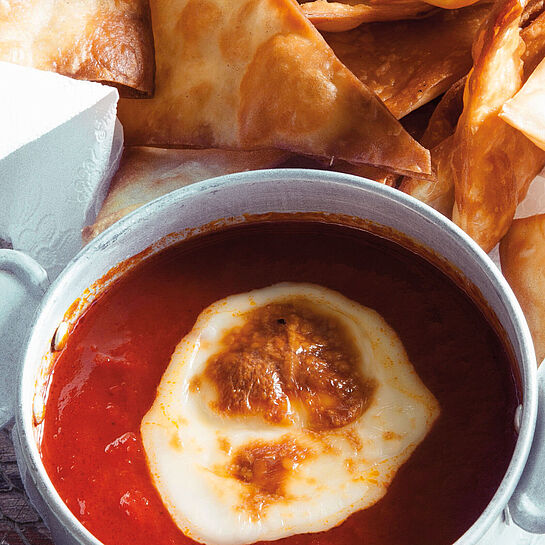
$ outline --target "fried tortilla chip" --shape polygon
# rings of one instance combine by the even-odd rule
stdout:
[[[545,6],[545,0],[528,0],[525,5],[521,19],[521,29],[527,26],[542,13]]]
[[[384,169],[373,167],[366,165],[352,165],[345,162],[339,161],[330,166],[331,170],[342,172],[366,178],[391,187],[397,187],[402,177],[396,174],[390,173]],[[436,106],[435,100],[419,108],[403,118],[399,121],[411,136],[421,143],[421,138]]]
[[[241,152],[218,150],[180,150],[138,147],[129,147],[124,149],[120,166],[111,183],[108,194],[94,224],[85,228],[83,232],[83,241],[87,243],[111,225],[129,213],[152,200],[189,184],[222,175],[245,171],[272,168],[287,160],[290,154],[279,150],[264,150],[249,152]]]
[[[545,12],[540,14],[534,21],[521,31],[521,35],[526,47],[522,57],[524,64],[524,78],[526,79],[533,73],[537,66],[545,56]]]
[[[512,126],[520,131],[535,144],[545,151],[545,59],[543,59],[519,92],[511,99],[504,104],[500,117]]]
[[[465,9],[443,10],[424,19],[386,23],[366,24],[348,32],[338,33],[326,33],[324,37],[340,60],[365,84],[377,94],[396,118],[401,118],[448,90],[450,86],[468,73],[472,65],[471,47],[477,31],[490,12],[491,4],[479,4]]]
[[[444,95],[431,116],[427,128],[419,141],[426,147],[431,150],[432,168],[435,174],[435,178],[431,180],[411,177],[404,177],[400,185],[400,189],[434,208],[450,218],[454,201],[454,184],[449,163],[450,154],[452,150],[452,136],[455,131],[458,120],[463,108],[463,92],[466,78],[464,77],[453,85]]]
[[[421,1],[415,1],[367,2],[362,2],[358,0],[341,2],[331,2],[327,0],[317,0],[301,3],[301,10],[318,30],[330,32],[341,32],[353,29],[364,23],[384,21],[393,21],[417,18],[427,15],[434,10],[433,6]]]
[[[155,63],[152,32],[148,0],[11,0],[6,2],[0,2],[0,60],[55,72],[78,79],[95,81],[116,86],[122,96],[151,96],[153,92]]]
[[[369,179],[385,185],[394,186],[399,176],[383,169],[366,165],[353,165],[344,161],[338,161],[328,162],[307,157],[294,155],[285,162],[280,165],[281,168],[296,168],[324,170],[347,173]]]
[[[313,160],[299,156],[293,156],[284,166],[292,168],[299,168],[322,169],[350,174],[368,179],[392,187],[397,187],[401,177],[382,168],[373,167],[368,165],[355,165],[342,161],[331,161],[329,162]],[[429,120],[435,106],[434,102],[430,102],[399,121],[411,136],[417,140],[421,137]]]
[[[503,119],[514,127],[520,130],[541,149],[545,149],[545,19],[544,4],[542,0],[538,3],[532,2],[533,14],[541,12],[528,26],[520,32],[526,47],[522,58],[524,63],[524,78],[526,82],[520,91],[510,100],[504,106],[500,115]],[[527,6],[525,12],[529,11]]]
[[[392,187],[396,187],[400,176],[387,171],[383,169],[366,165],[352,165],[349,163],[340,161],[331,166],[330,170],[350,174],[364,178]]]
[[[400,120],[401,123],[410,135],[425,147],[429,147],[423,142],[431,120],[443,98],[445,95],[442,97],[438,97],[415,110]]]
[[[176,0],[168,3],[155,0],[151,2],[157,64],[155,97],[149,100],[121,100],[118,109],[128,144],[164,147],[191,147],[237,149],[277,148],[301,154],[385,167],[399,173],[430,173],[429,153],[411,138],[375,95],[340,62],[315,28],[305,19],[294,0]]]
[[[466,7],[474,4],[480,1],[478,0],[425,0],[431,5],[445,9],[458,9]]]
[[[463,77],[451,86],[448,91],[444,94],[436,108],[432,114],[423,136],[419,140],[422,145],[429,149],[434,148],[450,136],[455,132],[458,121],[463,109],[463,94],[466,81],[466,77]]]
[[[513,83],[512,73],[508,79],[502,72],[501,45],[496,43],[496,49],[489,47],[488,53],[482,48],[486,43],[484,31],[475,53],[476,60],[484,54],[471,77],[483,79],[481,89],[477,84],[467,91],[466,101],[472,105],[474,114],[480,111],[489,113],[482,121],[486,130],[495,135],[487,144],[487,134],[476,130],[476,125],[470,123],[472,116],[466,115],[457,130],[458,135],[470,134],[475,129],[472,152],[477,159],[476,168],[472,168],[471,162],[461,160],[461,152],[455,153],[455,138],[435,149],[439,142],[453,132],[461,102],[461,95],[455,86],[447,93],[434,114],[421,143],[431,149],[432,164],[437,180],[405,178],[401,184],[400,189],[420,199],[450,217],[454,191],[454,174],[465,177],[466,189],[471,191],[472,184],[487,188],[487,195],[476,190],[472,193],[475,198],[474,207],[478,211],[481,199],[485,208],[487,197],[489,208],[498,203],[498,208],[490,213],[488,221],[482,225],[483,229],[492,224],[491,236],[484,247],[491,247],[500,237],[506,226],[494,226],[495,214],[504,215],[503,223],[508,226],[513,210],[526,193],[529,183],[540,171],[544,163],[543,153],[507,126],[492,112],[487,110],[486,95],[474,97],[476,92],[486,90],[492,96],[497,88],[500,97],[497,101],[496,108],[512,91],[506,91],[503,82]],[[545,52],[545,17],[541,15],[520,32],[526,46],[523,56],[524,67],[536,65],[536,59]],[[511,25],[512,37],[516,39],[516,25]],[[519,83],[514,87],[520,86],[520,65],[516,65]],[[455,164],[449,162],[456,154],[459,161]],[[488,150],[481,158],[480,146]],[[514,58],[518,56],[519,50],[512,50]],[[494,30],[490,31],[487,38],[491,40]],[[495,163],[497,168],[492,175]],[[499,208],[503,201],[504,209]],[[498,39],[505,35],[499,34]]]
[[[505,0],[500,2],[478,37],[474,50],[475,61],[464,91],[464,108],[453,137],[453,148],[450,160],[455,188],[455,201],[452,219],[487,251],[491,250],[507,231],[512,221],[517,204],[526,194],[529,184],[545,165],[545,152],[539,149],[521,133],[503,121],[498,115],[502,107],[522,86],[522,63],[520,58],[523,48],[519,27],[522,13],[522,6],[519,0]]]
[[[408,177],[404,177],[398,189],[410,195],[427,204],[449,218],[451,217],[452,209],[454,202],[454,187],[450,165],[450,160],[452,149],[453,136],[451,136],[441,142],[431,150],[432,164],[432,168],[435,174],[435,179],[429,180]]]
[[[514,220],[507,234],[500,243],[500,256],[502,271],[514,292],[525,314],[532,336],[538,364],[544,360],[545,356],[545,214]]]

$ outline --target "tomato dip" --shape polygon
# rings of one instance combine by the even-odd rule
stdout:
[[[192,544],[175,525],[151,482],[140,435],[140,423],[154,400],[156,388],[178,342],[191,330],[201,310],[223,297],[285,281],[314,283],[336,290],[349,298],[380,313],[399,336],[418,375],[440,403],[441,415],[428,435],[398,472],[384,497],[371,508],[357,512],[336,528],[321,533],[296,535],[276,542],[280,545],[451,545],[473,524],[489,502],[504,476],[515,446],[514,413],[519,402],[510,360],[502,340],[478,307],[457,284],[427,260],[397,244],[359,229],[328,223],[295,220],[254,223],[228,227],[181,242],[140,263],[101,294],[80,317],[54,366],[46,407],[41,450],[46,470],[64,502],[85,527],[106,545]],[[316,428],[341,426],[359,413],[372,386],[353,376],[340,376],[361,393],[338,399],[340,410],[309,415]],[[220,355],[207,369],[221,393],[218,410],[242,411],[234,397],[220,389],[229,369]],[[237,455],[231,471],[241,480],[247,479],[247,468],[263,447],[259,442]],[[259,395],[252,402],[271,422],[283,420],[282,403],[276,412],[267,411]],[[281,445],[281,458],[296,460],[308,455],[293,445]],[[267,480],[268,468],[258,485],[265,491],[281,486],[281,479]],[[259,336],[259,313],[243,334]],[[282,309],[280,320],[290,320],[289,309]],[[244,357],[243,336],[235,348]],[[313,377],[300,376],[292,387]],[[278,321],[279,331],[286,325]]]

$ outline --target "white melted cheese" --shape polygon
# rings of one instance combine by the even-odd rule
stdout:
[[[213,545],[236,545],[283,538],[294,534],[324,531],[339,524],[354,512],[370,507],[384,496],[397,471],[428,433],[439,414],[439,403],[417,376],[397,335],[376,311],[362,306],[331,290],[312,284],[281,283],[265,288],[228,297],[211,305],[202,312],[191,332],[180,341],[163,376],[153,405],[141,422],[141,432],[152,479],[167,509],[182,532],[196,541]],[[243,325],[248,312],[265,305],[293,299],[304,298],[338,320],[350,334],[359,350],[360,375],[374,382],[375,388],[370,402],[359,417],[341,428],[313,431],[305,428],[304,418],[276,425],[260,417],[224,416],[213,409],[210,402],[214,393],[208,388],[192,388],[192,380],[203,373],[210,358],[222,350],[221,342],[227,332]],[[292,443],[310,454],[287,466],[282,494],[260,504],[251,501],[256,487],[237,478],[228,470],[238,449],[257,443],[264,444]]]

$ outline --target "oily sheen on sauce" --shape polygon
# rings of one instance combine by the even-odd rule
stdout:
[[[53,483],[70,509],[95,536],[107,545],[185,544],[192,542],[175,526],[151,482],[140,437],[140,422],[155,398],[155,390],[178,342],[192,327],[201,310],[224,296],[281,282],[308,282],[326,286],[380,313],[397,332],[419,376],[441,405],[441,414],[430,433],[401,468],[383,499],[372,507],[352,515],[342,525],[322,533],[297,535],[279,541],[292,545],[340,545],[362,543],[370,545],[450,545],[468,529],[488,503],[505,473],[516,439],[512,423],[518,399],[509,361],[501,340],[472,301],[454,283],[430,263],[398,245],[355,228],[309,221],[280,221],[242,225],[203,235],[172,247],[136,267],[99,297],[80,319],[56,363],[47,403],[42,446],[42,458]]]

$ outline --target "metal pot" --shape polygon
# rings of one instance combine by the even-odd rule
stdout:
[[[48,355],[57,329],[70,305],[90,286],[119,263],[151,246],[155,252],[159,247],[156,242],[168,234],[197,229],[216,220],[230,218],[232,222],[246,214],[309,212],[322,212],[359,217],[406,235],[410,240],[440,256],[480,293],[503,328],[517,362],[520,376],[523,402],[517,414],[518,441],[507,472],[494,497],[478,519],[455,544],[470,545],[502,540],[513,531],[520,532],[513,523],[533,533],[545,533],[545,490],[541,490],[545,466],[545,371],[538,374],[531,337],[520,307],[506,282],[485,253],[460,229],[435,211],[402,193],[377,183],[338,173],[304,170],[270,170],[219,177],[181,189],[154,201],[127,216],[85,247],[70,263],[45,293],[32,324],[20,374],[14,438],[19,464],[27,492],[53,533],[56,544],[100,544],[79,522],[62,501],[47,476],[40,457],[33,412],[40,412],[40,386],[47,372]],[[30,288],[31,296],[44,284],[37,266],[18,253],[3,249],[0,256],[0,268],[10,270]],[[539,411],[540,415],[536,431],[536,417]],[[515,543],[511,537],[506,543]]]

